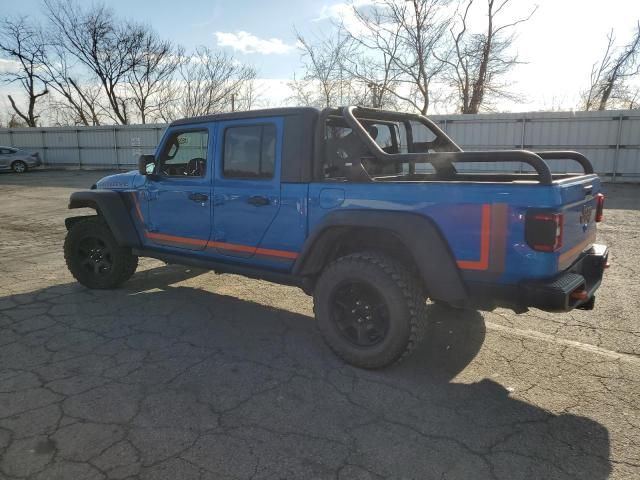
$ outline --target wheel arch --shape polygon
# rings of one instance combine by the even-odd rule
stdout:
[[[98,216],[103,218],[111,230],[116,240],[120,246],[133,247],[141,247],[141,242],[129,212],[130,210],[121,193],[109,190],[88,190],[75,192],[71,194],[68,209],[89,208],[95,210]],[[69,229],[83,217],[74,216],[65,219],[66,228]]]
[[[293,267],[293,273],[305,277],[314,277],[322,271],[323,267],[337,257],[365,249],[377,249],[389,254],[416,272],[423,282],[430,297],[456,304],[465,303],[468,297],[467,289],[450,247],[437,226],[430,218],[413,213],[404,212],[358,210],[336,211],[327,215],[308,238],[299,257]]]

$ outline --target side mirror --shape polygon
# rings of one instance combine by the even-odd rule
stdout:
[[[144,154],[146,155],[140,155],[138,159],[138,170],[141,175],[148,175],[153,174],[155,167],[155,159],[154,155]]]

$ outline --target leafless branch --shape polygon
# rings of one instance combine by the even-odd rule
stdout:
[[[11,84],[15,83],[19,85],[27,100],[26,110],[19,107],[16,101],[12,96],[8,95],[11,106],[16,114],[30,127],[35,127],[39,117],[35,112],[37,100],[41,97],[49,93],[46,84],[40,80],[37,73],[40,66],[40,60],[44,47],[42,36],[37,28],[30,24],[26,16],[16,18],[7,18],[0,22],[0,53],[9,60],[15,62],[15,67],[1,73],[0,77],[4,83]]]
[[[510,97],[508,87],[499,80],[519,62],[517,56],[509,53],[515,35],[514,28],[527,21],[535,14],[537,7],[533,8],[527,16],[499,24],[499,14],[504,14],[511,0],[502,0],[499,4],[494,0],[484,0],[486,7],[486,23],[484,32],[474,34],[470,31],[468,21],[470,10],[474,4],[474,0],[466,0],[459,5],[455,25],[449,30],[451,45],[450,57],[441,59],[447,66],[447,76],[449,83],[458,91],[458,105],[461,113],[478,113],[480,109],[487,106],[492,97]]]
[[[590,77],[590,86],[583,94],[583,106],[585,110],[606,110],[612,102],[619,105],[627,103],[625,98],[628,93],[628,80],[632,77],[637,76],[640,71],[640,22],[638,22],[633,36],[630,42],[622,48],[615,48],[615,36],[613,30],[608,34],[606,48],[601,60],[592,66]]]

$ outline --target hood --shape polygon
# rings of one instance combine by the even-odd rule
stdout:
[[[144,182],[144,178],[136,169],[128,172],[111,175],[101,178],[96,184],[97,189],[124,190],[135,188],[143,184]]]

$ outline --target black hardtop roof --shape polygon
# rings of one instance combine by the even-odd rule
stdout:
[[[202,116],[180,119],[172,122],[169,126],[184,125],[234,119],[246,119],[276,116],[305,115],[316,117],[319,115],[319,110],[312,107],[283,107],[279,108],[275,108],[254,110],[233,112],[224,113]]]

